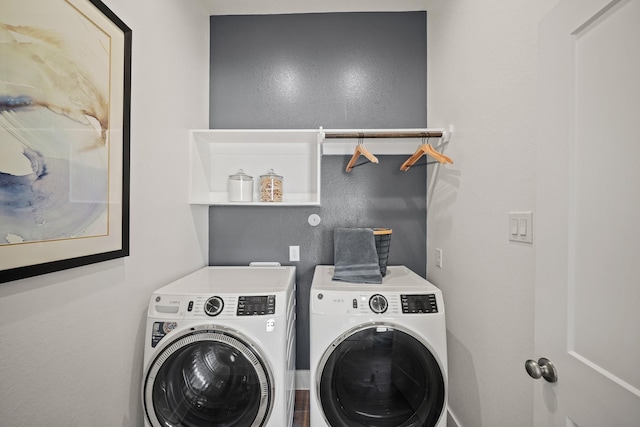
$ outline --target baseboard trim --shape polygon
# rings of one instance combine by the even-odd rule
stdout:
[[[295,370],[295,384],[297,390],[310,390],[310,370]]]

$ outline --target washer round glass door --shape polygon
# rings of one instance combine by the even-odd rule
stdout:
[[[326,421],[333,427],[354,427],[358,426],[379,427],[434,427],[443,414],[445,402],[445,385],[442,371],[432,352],[421,342],[409,333],[390,325],[368,325],[350,331],[331,345],[321,360],[317,381],[318,393]]]
[[[261,355],[236,334],[225,331],[208,329],[193,331],[176,339],[159,352],[146,374],[143,388],[146,417],[154,427],[198,427],[202,426],[221,427],[256,427],[264,425],[269,415],[273,382]]]

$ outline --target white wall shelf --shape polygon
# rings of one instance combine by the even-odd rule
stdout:
[[[190,203],[206,205],[277,206],[320,206],[320,148],[317,129],[278,130],[255,130],[251,129],[215,130],[190,130]],[[254,189],[253,202],[229,202],[227,189],[228,177],[241,169],[254,178]],[[284,194],[282,202],[259,202],[258,194],[260,175],[266,174],[270,168],[283,177]]]
[[[371,153],[378,155],[412,155],[426,135],[435,139],[447,140],[451,132],[444,129],[320,129],[206,129],[190,131],[190,204],[206,205],[269,206],[320,206],[321,155],[352,155],[356,146],[361,138]],[[254,189],[253,202],[228,202],[228,176],[241,170],[254,178]],[[260,177],[270,169],[284,177],[284,194],[282,202],[260,202],[258,193]]]

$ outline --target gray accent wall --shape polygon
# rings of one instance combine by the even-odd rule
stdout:
[[[426,121],[426,12],[405,12],[391,13],[375,12],[371,13],[346,13],[228,16],[211,16],[211,29],[210,128],[254,128],[259,129],[282,128],[398,128],[423,127]]]
[[[426,127],[426,12],[377,12],[277,15],[211,16],[210,128],[272,129],[284,128],[373,129]],[[422,276],[426,277],[426,166],[415,166],[405,173],[398,169],[407,156],[378,156],[380,164],[362,163],[347,174],[344,170],[350,156],[323,156],[321,166],[321,207],[263,207],[213,206],[209,212],[209,265],[245,265],[252,261],[274,261],[297,267],[297,369],[309,369],[309,327],[308,298],[315,265],[333,263],[333,229],[339,227],[389,227],[393,229],[389,265],[404,264]],[[287,260],[289,245],[300,245],[301,261],[292,263]],[[313,212],[321,217],[321,224],[313,228],[306,220]]]

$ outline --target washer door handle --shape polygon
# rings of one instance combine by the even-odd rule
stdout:
[[[525,368],[529,376],[535,379],[543,378],[550,383],[554,383],[558,381],[557,371],[554,364],[550,360],[546,358],[540,358],[537,362],[530,359],[525,362]]]

